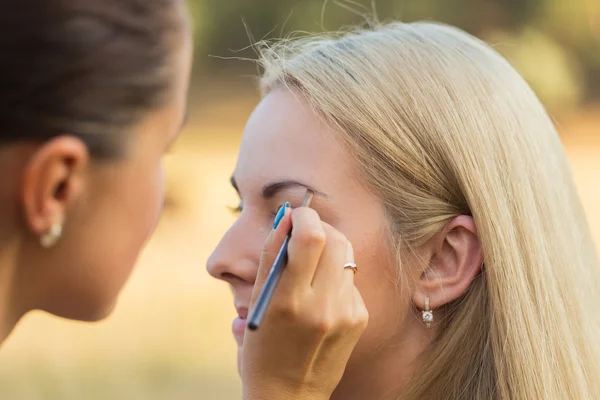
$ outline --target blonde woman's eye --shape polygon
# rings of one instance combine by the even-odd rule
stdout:
[[[243,210],[243,202],[240,201],[237,206],[227,206],[227,207],[232,214],[236,216],[238,216]]]
[[[278,206],[275,210],[270,212],[271,217],[274,218],[276,217],[279,211],[283,205],[283,202],[282,204]]]

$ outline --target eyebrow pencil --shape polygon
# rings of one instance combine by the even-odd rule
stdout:
[[[270,302],[277,285],[281,277],[287,263],[288,257],[287,251],[288,245],[292,232],[290,231],[286,236],[272,267],[266,279],[265,283],[254,307],[248,318],[247,325],[248,329],[253,331],[259,328],[263,317]],[[312,190],[308,190],[300,207],[309,207],[314,194]]]

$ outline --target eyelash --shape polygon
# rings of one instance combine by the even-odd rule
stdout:
[[[233,215],[238,216],[240,215],[243,210],[243,202],[241,201],[235,206],[227,206],[228,209]]]

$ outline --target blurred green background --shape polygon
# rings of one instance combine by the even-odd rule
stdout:
[[[205,260],[233,220],[226,207],[238,201],[228,182],[245,121],[258,100],[255,84],[257,69],[253,62],[227,58],[255,58],[249,45],[262,38],[286,36],[305,31],[335,30],[341,27],[364,22],[364,15],[374,16],[374,8],[380,20],[438,20],[456,25],[486,40],[510,59],[532,85],[555,119],[567,150],[596,242],[600,242],[600,101],[600,0],[376,0],[374,7],[370,0],[345,1],[279,0],[190,0],[189,5],[195,21],[196,63],[190,99],[191,121],[172,153],[167,156],[168,180],[168,205],[155,235],[147,247],[120,300],[117,310],[108,320],[98,324],[86,324],[63,321],[41,314],[30,315],[22,322],[3,348],[0,366],[0,399],[104,399],[126,400],[198,399],[239,400],[240,387],[236,371],[236,347],[230,333],[230,324],[235,314],[230,293],[224,284],[212,281],[205,271]]]

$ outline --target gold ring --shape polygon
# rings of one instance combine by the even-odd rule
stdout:
[[[358,272],[358,268],[356,264],[357,263],[352,262],[348,262],[344,264],[344,269],[350,269],[352,270],[354,275]]]

